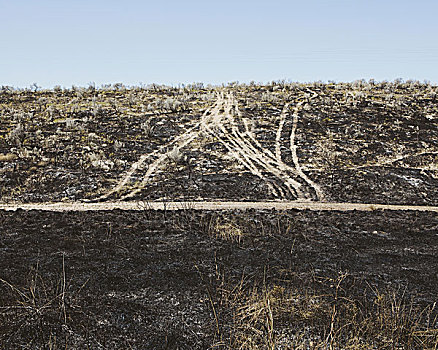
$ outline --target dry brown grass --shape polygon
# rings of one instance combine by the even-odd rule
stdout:
[[[239,225],[233,222],[228,220],[224,220],[218,217],[217,216],[216,220],[210,223],[209,234],[217,238],[229,241],[236,242],[240,243],[241,239],[244,237],[244,233]]]
[[[213,348],[230,349],[362,349],[438,349],[438,322],[436,304],[421,308],[402,294],[392,291],[381,292],[374,288],[368,287],[363,296],[359,296],[343,286],[346,273],[333,280],[328,280],[330,293],[318,293],[289,286],[274,285],[269,287],[264,283],[258,286],[246,287],[243,279],[239,284],[231,288],[220,287],[219,292],[223,311],[222,315],[229,313],[229,320],[217,320],[221,325],[222,333]]]

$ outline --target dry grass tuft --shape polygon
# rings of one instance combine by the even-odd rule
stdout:
[[[215,222],[210,229],[210,234],[216,237],[224,240],[236,242],[240,243],[241,239],[244,237],[244,233],[238,225],[233,222],[229,221],[224,221],[219,218],[217,218]]]

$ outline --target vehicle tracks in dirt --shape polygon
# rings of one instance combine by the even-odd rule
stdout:
[[[275,146],[275,154],[268,149],[264,148],[249,129],[249,119],[243,116],[236,98],[231,92],[217,91],[217,101],[204,112],[199,121],[186,132],[178,136],[152,153],[141,155],[138,161],[132,164],[112,189],[89,202],[97,202],[117,199],[126,200],[134,199],[150,183],[151,179],[169,158],[168,153],[171,148],[181,149],[190,145],[195,139],[202,138],[206,134],[218,140],[235,159],[252,174],[260,178],[266,185],[275,198],[282,200],[321,200],[325,197],[320,189],[303,171],[298,160],[295,138],[299,112],[305,102],[298,102],[293,109],[291,130],[289,140],[293,164],[289,165],[283,161],[281,151],[281,137],[286,119],[290,112],[290,103],[286,103],[282,110],[276,135]],[[133,174],[144,171],[141,180],[135,184],[130,184]]]

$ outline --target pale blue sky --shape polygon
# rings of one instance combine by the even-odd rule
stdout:
[[[396,78],[438,81],[438,0],[289,0],[252,1],[242,0],[203,1],[77,0],[0,0],[0,85],[25,87],[35,83],[44,87],[97,84],[121,82],[128,85],[155,83],[173,84],[199,82],[218,84],[233,81],[248,82],[252,80],[262,82],[283,79],[297,81],[349,81],[360,79],[392,80]]]

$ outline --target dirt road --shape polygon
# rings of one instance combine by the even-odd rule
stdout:
[[[188,209],[197,210],[235,210],[258,209],[267,209],[286,210],[290,209],[322,211],[355,211],[390,210],[394,211],[403,210],[438,212],[438,207],[434,206],[387,205],[381,204],[349,203],[342,203],[291,201],[249,202],[215,201],[203,201],[195,202],[191,201],[183,202],[161,201],[153,201],[149,202],[141,201],[120,201],[118,202],[84,203],[80,202],[36,203],[14,204],[0,204],[0,210],[14,211],[18,209],[29,210],[58,211],[58,212],[69,211],[88,211],[111,210],[117,209],[122,210],[171,210],[171,211]]]

